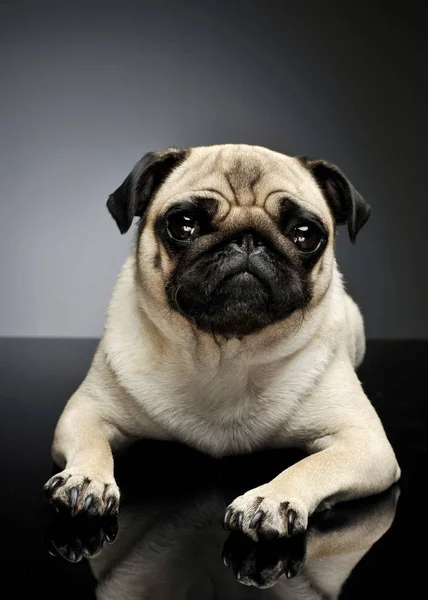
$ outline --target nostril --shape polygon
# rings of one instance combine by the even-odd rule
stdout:
[[[240,252],[246,252],[247,250],[248,243],[247,242],[247,236],[245,235],[238,235],[232,239],[230,243],[230,245]]]
[[[241,240],[235,239],[234,239],[230,241],[229,246],[229,247],[234,249],[236,251],[241,252],[245,252],[245,250],[240,241]]]

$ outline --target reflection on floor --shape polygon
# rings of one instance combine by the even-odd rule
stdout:
[[[395,486],[383,494],[355,502],[342,504],[313,516],[306,535],[288,539],[267,540],[257,544],[240,535],[228,535],[221,526],[225,508],[236,484],[241,488],[247,476],[254,477],[255,456],[216,461],[171,445],[153,442],[131,452],[132,456],[122,460],[121,485],[125,492],[119,522],[115,519],[99,521],[57,515],[45,534],[50,553],[73,563],[89,557],[92,571],[97,581],[97,599],[104,600],[123,598],[130,600],[201,600],[205,599],[238,600],[260,596],[267,599],[314,600],[320,598],[337,598],[351,571],[376,541],[386,533],[392,524],[399,495],[399,486]],[[262,463],[269,464],[269,469],[295,456],[285,452],[269,452],[258,455],[258,473],[263,472]],[[147,469],[142,484],[135,485],[132,480],[138,465],[143,469],[146,456],[157,456],[157,468]],[[166,486],[162,475],[168,467],[173,475]],[[241,474],[232,485],[232,474],[237,471]]]

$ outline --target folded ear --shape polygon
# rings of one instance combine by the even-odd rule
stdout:
[[[179,148],[169,148],[159,152],[150,152],[144,155],[136,164],[130,173],[123,182],[109,197],[107,201],[107,208],[117,224],[122,234],[127,233],[135,216],[142,217],[153,195],[173,169],[187,157],[189,150]]]
[[[352,242],[355,243],[357,234],[369,218],[371,211],[370,205],[363,198],[337,166],[323,160],[310,159],[307,157],[299,157],[300,162],[309,170],[317,182],[323,193],[332,211],[336,224],[341,225],[347,223],[348,227],[349,236]]]

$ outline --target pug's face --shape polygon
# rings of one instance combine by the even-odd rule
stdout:
[[[163,306],[167,305],[203,331],[239,338],[259,331],[267,326],[284,320],[297,311],[304,311],[322,298],[328,288],[334,262],[334,237],[336,225],[347,222],[352,240],[369,216],[369,207],[339,170],[329,163],[289,157],[263,148],[243,145],[224,145],[183,150],[173,149],[144,156],[121,186],[109,198],[108,207],[123,233],[128,230],[134,216],[140,216],[137,262],[141,285]]]

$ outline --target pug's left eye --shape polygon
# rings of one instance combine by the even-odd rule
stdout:
[[[309,223],[305,223],[298,226],[293,229],[290,235],[293,242],[299,251],[308,253],[316,251],[320,246],[323,240],[323,236],[320,230],[315,226]]]
[[[200,231],[200,226],[196,219],[190,215],[181,213],[177,213],[169,216],[167,220],[167,229],[169,236],[175,240],[184,242],[185,241],[189,241],[197,236]]]

